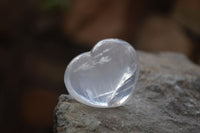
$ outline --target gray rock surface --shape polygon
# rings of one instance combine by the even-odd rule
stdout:
[[[95,108],[84,105],[74,100],[68,95],[63,94],[59,97],[59,101],[55,109],[54,115],[55,119],[54,127],[54,131],[58,133],[113,133],[178,133],[200,133],[200,67],[194,64],[182,55],[174,53],[164,53],[152,54],[139,51],[140,67],[140,74],[138,82],[134,92],[133,96],[127,104],[118,108],[104,109]]]

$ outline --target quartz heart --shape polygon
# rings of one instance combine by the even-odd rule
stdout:
[[[69,64],[66,69],[64,77],[65,84],[68,91],[70,95],[78,101],[84,104],[95,107],[106,108],[115,107],[123,105],[129,99],[132,94],[136,84],[139,72],[139,64],[137,54],[132,46],[128,43],[122,40],[116,39],[106,39],[102,40],[95,45],[91,51],[83,53],[74,58]]]

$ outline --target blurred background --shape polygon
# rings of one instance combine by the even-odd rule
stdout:
[[[121,38],[131,43],[136,49],[151,52],[169,51],[183,53],[195,63],[200,65],[200,0],[107,0],[0,0],[0,7],[0,75],[1,86],[0,89],[0,122],[1,132],[40,133],[53,133],[53,111],[56,104],[58,96],[63,93],[67,93],[65,88],[63,79],[66,66],[73,57],[83,52],[90,50],[97,41],[106,38]]]

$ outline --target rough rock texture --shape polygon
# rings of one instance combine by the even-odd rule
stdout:
[[[200,133],[200,66],[195,65],[184,56],[179,54],[169,53],[149,54],[151,53],[138,52],[140,60],[140,74],[138,82],[132,98],[127,104],[121,107],[109,109],[103,109],[88,107],[72,99],[67,95],[62,95],[59,97],[59,101],[55,109],[55,124],[54,130],[58,133],[93,133],[91,132],[99,133],[113,133],[129,133],[127,132],[136,133]]]

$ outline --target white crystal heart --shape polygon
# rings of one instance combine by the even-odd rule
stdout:
[[[82,103],[90,106],[104,108],[115,107],[123,105],[128,99],[132,94],[135,87],[138,76],[139,70],[139,64],[137,55],[133,47],[128,43],[124,41],[117,39],[105,39],[98,42],[90,52],[83,53],[73,59],[69,64],[66,69],[64,77],[65,84],[70,95],[78,101]]]

